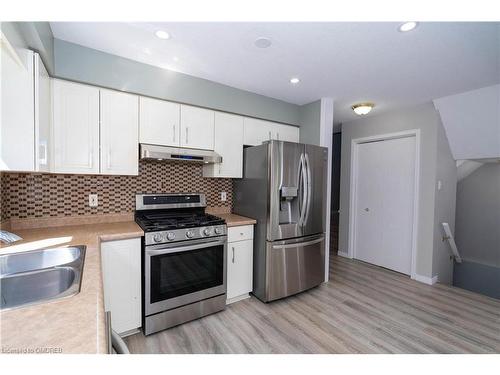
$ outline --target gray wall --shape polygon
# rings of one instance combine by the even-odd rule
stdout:
[[[71,43],[54,38],[55,58],[55,73],[56,77],[158,98],[210,108],[295,125],[300,125],[299,106],[268,97],[245,91],[200,78],[152,66]]]
[[[321,105],[321,100],[319,100],[314,102],[301,106],[299,110],[300,134],[300,142],[302,143],[318,145],[320,144],[320,127]]]
[[[418,226],[419,230],[417,241],[417,260],[416,269],[418,276],[433,277],[432,271],[434,238],[434,221],[437,139],[437,128],[440,124],[440,118],[432,103],[427,103],[418,106],[381,115],[376,115],[343,124],[342,129],[341,180],[340,202],[341,210],[340,218],[339,251],[348,253],[348,232],[350,216],[349,208],[350,190],[351,143],[352,139],[413,129],[420,129],[421,144],[420,155],[420,190]]]
[[[437,125],[437,148],[435,196],[434,235],[433,268],[433,275],[439,275],[439,282],[451,285],[453,281],[453,259],[450,259],[450,250],[448,242],[442,242],[443,232],[441,222],[448,222],[454,234],[455,222],[456,194],[457,182],[457,171],[456,162],[453,158],[448,139],[444,127],[440,121]],[[441,181],[441,190],[438,190],[438,181]]]
[[[50,75],[54,73],[54,47],[52,31],[48,22],[2,22],[1,27],[2,31],[12,45],[16,48],[25,48],[33,50],[39,53],[42,60]]]
[[[458,248],[463,258],[467,260],[492,266],[500,267],[500,163],[486,163],[464,179],[458,182],[457,188],[456,231],[455,235]]]

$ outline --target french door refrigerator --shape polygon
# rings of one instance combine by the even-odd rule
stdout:
[[[295,294],[318,285],[324,281],[325,269],[325,228],[327,165],[327,149],[323,147],[273,140],[258,146],[245,148],[244,157],[243,178],[234,180],[234,212],[257,220],[254,237],[254,275],[253,294],[263,301],[267,302]]]

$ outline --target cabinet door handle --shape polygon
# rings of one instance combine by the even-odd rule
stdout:
[[[42,165],[47,165],[48,160],[47,151],[47,142],[45,141],[41,141],[39,144],[39,164]],[[43,149],[43,156],[40,156],[41,149]]]
[[[188,127],[186,127],[185,132],[185,137],[186,135],[185,139],[185,143],[188,144]]]
[[[269,136],[269,140],[271,140],[271,131],[268,132]]]
[[[111,150],[112,149],[108,148],[107,157],[107,166],[108,170],[110,170],[112,166],[111,163]]]
[[[232,250],[232,262],[234,265],[235,257],[235,249],[233,245]]]

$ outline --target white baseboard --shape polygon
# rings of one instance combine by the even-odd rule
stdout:
[[[338,251],[337,255],[342,257],[349,258],[350,258],[349,254],[346,252]]]
[[[436,275],[431,278],[429,277],[416,274],[414,278],[414,280],[430,285],[434,285],[438,280],[438,276]]]
[[[226,305],[236,302],[246,299],[250,298],[250,296],[248,293],[240,296],[234,297],[226,300]]]

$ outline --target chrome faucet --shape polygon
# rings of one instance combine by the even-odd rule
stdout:
[[[23,239],[19,236],[13,233],[9,232],[5,230],[0,230],[0,241],[2,241],[4,243],[9,244],[18,241]]]

